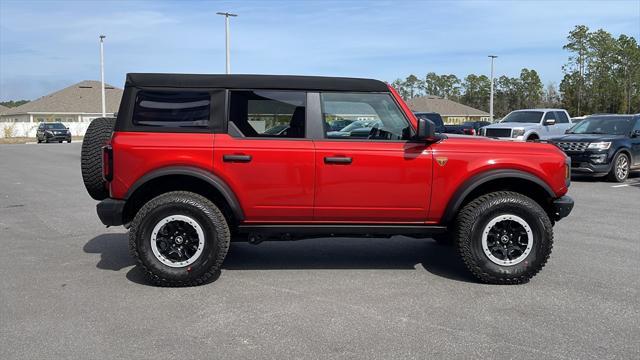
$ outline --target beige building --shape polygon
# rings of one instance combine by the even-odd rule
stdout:
[[[490,117],[490,114],[485,112],[456,102],[451,100],[429,95],[430,96],[424,96],[416,97],[407,101],[408,106],[415,112],[435,112],[441,115],[445,124],[460,124],[466,121],[489,121]]]
[[[71,123],[75,122],[86,123],[102,115],[101,100],[101,87],[99,81],[86,80],[14,108],[0,109],[0,122],[15,123],[58,122]],[[112,116],[118,110],[122,96],[124,90],[105,84],[106,111],[108,116]]]

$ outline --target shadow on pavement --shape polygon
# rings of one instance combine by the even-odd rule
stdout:
[[[571,180],[577,182],[593,183],[596,182],[607,182],[615,185],[616,183],[608,180],[605,176],[600,176],[596,177],[587,175],[572,175]],[[629,172],[628,180],[627,181],[631,180],[640,179],[640,171],[636,170]]]
[[[454,247],[441,246],[429,239],[415,239],[403,237],[395,237],[390,239],[364,238],[328,238],[293,241],[269,241],[257,245],[241,242],[233,242],[222,268],[229,271],[240,270],[351,269],[424,269],[432,274],[454,280],[466,282],[475,282],[464,266]],[[98,269],[117,271],[137,264],[129,254],[127,234],[104,234],[91,239],[82,249],[87,253],[101,253],[101,259],[96,265]],[[149,285],[138,266],[134,266],[125,276],[134,283]],[[219,273],[212,280],[218,279]]]

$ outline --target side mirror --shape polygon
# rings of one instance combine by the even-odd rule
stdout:
[[[634,130],[631,135],[633,137],[640,137],[640,129],[638,130]]]
[[[547,126],[551,125],[555,125],[556,121],[555,119],[547,119],[543,121],[543,125]]]
[[[418,118],[417,129],[417,133],[416,138],[420,140],[432,141],[436,138],[435,131],[435,124],[431,120]]]
[[[570,129],[566,129],[564,133],[566,134],[570,134],[571,132],[571,130]]]

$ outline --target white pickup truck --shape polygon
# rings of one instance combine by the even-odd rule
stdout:
[[[506,116],[498,123],[483,127],[480,131],[480,135],[489,137],[508,138],[514,140],[522,140],[531,141],[540,139],[544,140],[554,136],[563,135],[573,124],[566,110],[562,109],[525,109],[513,111]]]

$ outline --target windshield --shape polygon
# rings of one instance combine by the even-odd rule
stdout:
[[[45,129],[49,129],[62,130],[66,129],[66,128],[63,124],[59,123],[56,123],[52,124],[45,124],[44,127]]]
[[[537,111],[518,111],[509,113],[506,117],[501,120],[502,123],[539,123],[542,117],[543,112]]]
[[[584,134],[600,134],[623,135],[629,134],[633,125],[633,118],[617,118],[613,117],[599,118],[586,118],[569,130],[567,133]]]

